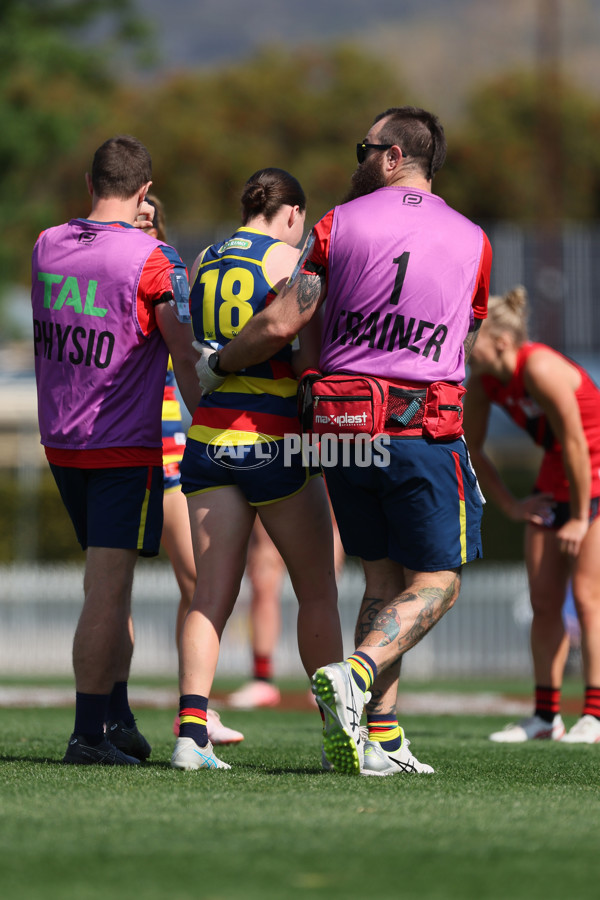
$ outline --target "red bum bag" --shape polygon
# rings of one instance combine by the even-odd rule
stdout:
[[[373,435],[383,430],[387,400],[387,385],[374,378],[366,376],[339,374],[324,375],[316,370],[309,370],[301,376],[298,393],[299,411],[303,431],[320,435],[327,433],[340,434],[368,434]]]
[[[299,414],[303,432],[321,435],[326,433],[342,435],[387,433],[397,437],[428,437],[434,440],[448,440],[458,438],[462,433],[462,398],[466,390],[462,385],[445,382],[435,382],[425,387],[407,386],[375,377],[340,373],[325,375],[315,370],[306,370],[300,379],[298,395]]]

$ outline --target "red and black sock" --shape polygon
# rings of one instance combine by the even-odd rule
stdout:
[[[550,724],[560,711],[561,689],[536,685],[535,690],[535,715]]]
[[[586,686],[585,689],[584,704],[582,716],[589,715],[594,717],[600,720],[600,688],[591,686]]]
[[[253,679],[270,682],[273,677],[273,671],[272,658],[269,656],[264,656],[253,654]]]

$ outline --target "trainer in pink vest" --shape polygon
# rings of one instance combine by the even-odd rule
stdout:
[[[439,380],[461,383],[465,374],[463,342],[473,322],[472,299],[477,286],[484,243],[483,231],[478,226],[451,208],[437,195],[411,188],[388,186],[334,209],[329,252],[327,293],[320,367],[324,372],[347,371],[406,381],[429,383]]]
[[[76,219],[44,231],[35,245],[32,263],[32,295],[36,376],[38,391],[39,422],[42,445],[65,449],[87,449],[134,446],[161,447],[161,410],[168,355],[167,348],[158,329],[145,336],[137,316],[137,288],[144,264],[159,242],[137,229]]]

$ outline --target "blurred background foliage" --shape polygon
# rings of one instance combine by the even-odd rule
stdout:
[[[315,220],[343,197],[355,164],[354,145],[366,133],[375,113],[391,105],[421,102],[404,85],[401,70],[376,54],[347,43],[259,50],[248,60],[219,67],[185,69],[161,78],[144,77],[144,66],[155,54],[152,32],[132,0],[4,0],[0,8],[0,220],[4,225],[0,248],[0,286],[16,282],[28,284],[30,251],[40,229],[88,211],[83,177],[97,146],[113,133],[134,133],[151,149],[154,165],[154,188],[165,202],[169,219],[177,234],[206,234],[224,221],[236,221],[240,185],[255,169],[271,164],[291,170],[302,182],[309,200],[308,221]],[[450,153],[434,187],[451,205],[478,221],[504,219],[533,223],[545,213],[548,175],[542,164],[544,142],[552,144],[551,155],[563,181],[553,192],[562,219],[591,220],[600,218],[600,101],[579,88],[534,70],[506,72],[487,81],[475,80],[460,119],[445,123]],[[127,79],[116,63],[120,55],[132,61]]]

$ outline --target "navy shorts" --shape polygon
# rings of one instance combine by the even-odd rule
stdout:
[[[251,506],[261,506],[293,496],[301,491],[312,477],[321,475],[319,467],[303,465],[301,454],[292,455],[291,460],[286,460],[280,441],[232,444],[208,444],[188,438],[180,467],[182,490],[188,496],[231,486],[237,486]]]
[[[74,526],[77,538],[83,550],[92,547],[127,549],[137,549],[142,557],[158,556],[163,522],[163,470],[161,466],[148,466],[94,469],[84,469],[59,466],[51,464],[51,469],[65,506]]]
[[[570,503],[567,501],[554,501],[551,510],[546,514],[544,524],[534,526],[553,530],[558,530],[571,519]],[[600,505],[600,498],[594,497],[590,499],[589,520],[590,526],[598,516]],[[534,490],[534,494],[541,491]]]
[[[339,465],[325,469],[326,481],[345,552],[368,561],[389,558],[412,570],[425,572],[455,569],[467,562],[482,556],[481,535],[482,499],[475,474],[471,466],[465,442],[461,439],[448,442],[436,442],[425,439],[391,439],[388,445],[390,460],[387,466],[358,466],[351,460],[348,466]]]

